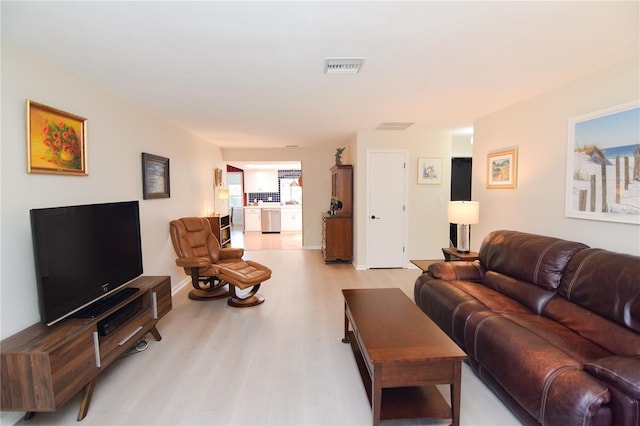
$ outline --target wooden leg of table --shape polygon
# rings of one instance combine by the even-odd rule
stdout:
[[[86,385],[83,391],[83,394],[77,418],[77,421],[82,421],[85,417],[88,411],[89,406],[94,388],[95,388],[96,380],[98,379],[94,379]]]
[[[455,362],[453,368],[454,366],[454,379],[450,386],[451,386],[451,399],[452,421],[452,426],[458,426],[460,419],[460,406],[461,398],[460,400],[461,386],[461,362]]]
[[[343,342],[341,343],[349,343],[348,333],[349,327],[349,322],[347,314],[347,306],[345,302],[344,315],[344,337],[341,341]]]
[[[380,422],[382,399],[381,372],[381,368],[379,365],[375,365],[372,380],[372,399],[371,399],[373,418],[373,426],[380,426]]]
[[[159,332],[156,327],[157,326],[154,326],[149,330],[157,342],[162,340],[162,338]]]
[[[443,250],[442,252],[446,263],[447,262],[448,262],[452,260],[452,259],[451,255]]]

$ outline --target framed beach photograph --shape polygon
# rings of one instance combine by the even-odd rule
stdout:
[[[417,179],[417,184],[442,184],[442,158],[418,158]]]
[[[502,150],[490,152],[487,157],[487,188],[492,189],[515,189],[517,180],[517,148],[511,148]]]
[[[27,139],[27,173],[38,173],[72,175],[84,176],[88,175],[87,164],[86,134],[87,119],[70,113],[35,102],[27,99],[26,103]]]
[[[146,153],[142,153],[142,169],[143,191],[143,199],[151,199],[170,198],[170,184],[169,159],[161,156]]]
[[[584,219],[640,224],[640,100],[631,102],[570,119],[568,131],[566,189],[565,202],[565,216]]]

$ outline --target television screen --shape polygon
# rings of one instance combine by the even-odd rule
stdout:
[[[31,210],[31,222],[40,312],[42,322],[50,325],[72,314],[111,293],[142,274],[142,258],[138,201],[62,207]]]

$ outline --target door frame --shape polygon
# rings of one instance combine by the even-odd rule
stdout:
[[[402,268],[407,268],[408,260],[408,223],[409,201],[408,193],[409,185],[409,178],[408,174],[409,170],[408,161],[409,151],[405,149],[366,149],[366,162],[367,172],[365,189],[366,193],[365,214],[360,216],[366,220],[366,269],[371,269],[370,260],[370,237],[371,233],[369,216],[370,212],[370,183],[371,185],[370,173],[372,172],[370,155],[374,153],[376,154],[387,153],[398,153],[403,155],[404,163],[404,185],[402,197],[403,198],[404,210],[403,224],[401,232],[404,250],[403,255],[403,263]]]

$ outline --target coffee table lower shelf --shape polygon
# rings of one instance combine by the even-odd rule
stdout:
[[[387,388],[382,388],[382,403],[380,413],[380,421],[430,419],[452,419],[452,409],[435,385],[422,386]],[[348,331],[347,336],[356,361],[357,366],[370,403],[372,406],[372,381],[353,331]]]

